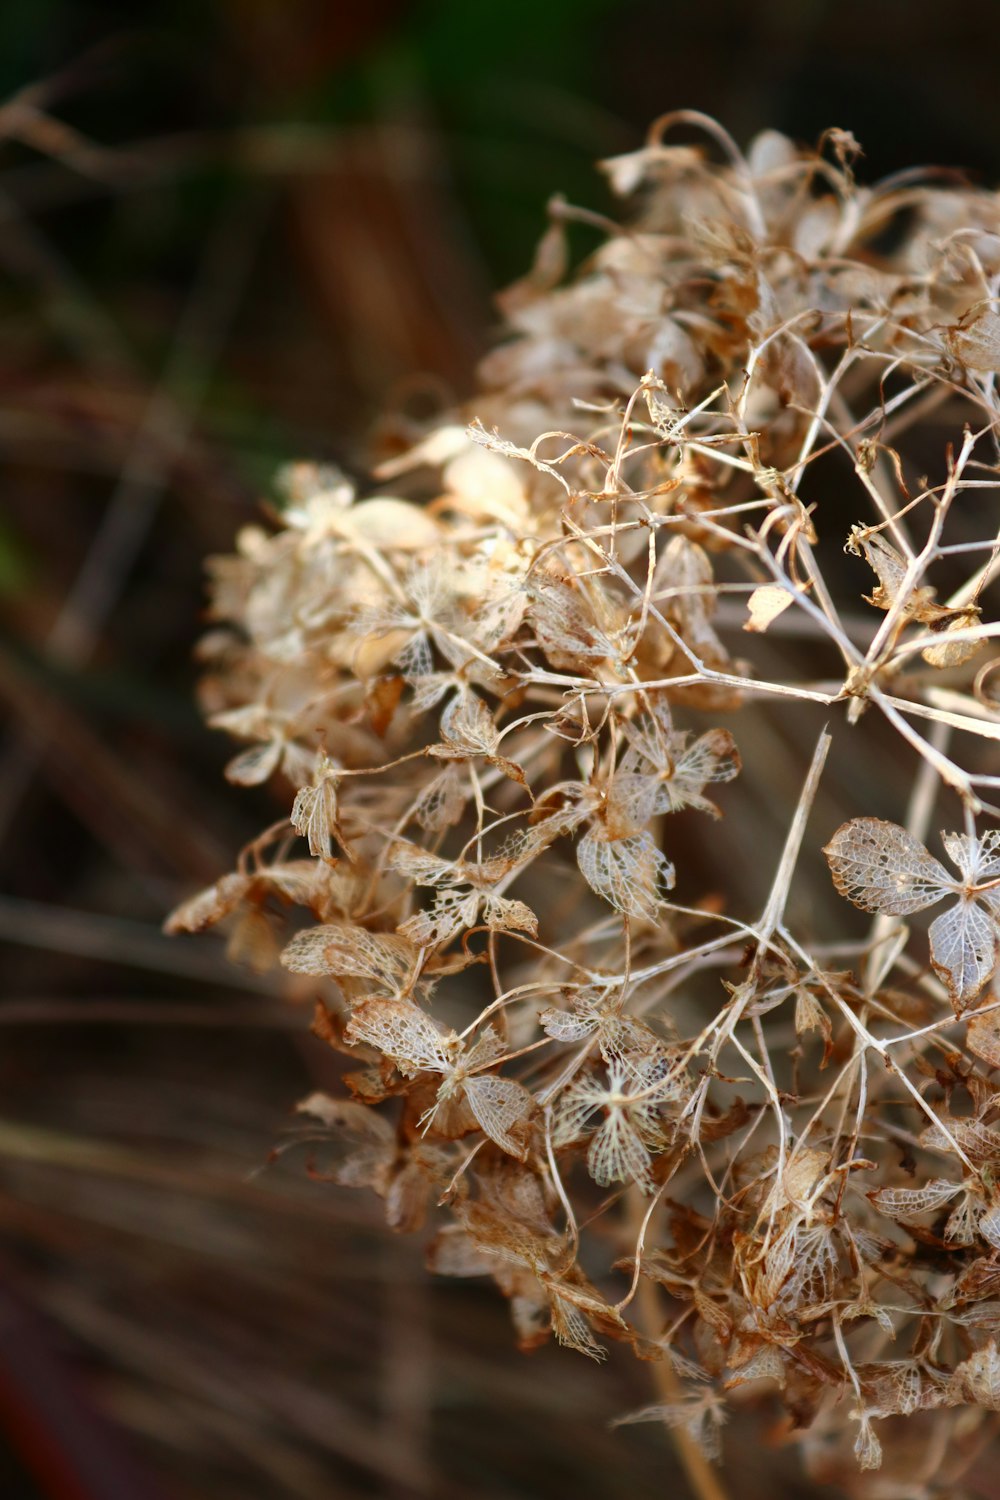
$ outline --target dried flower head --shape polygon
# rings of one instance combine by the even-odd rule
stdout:
[[[430,1263],[445,1275],[489,1275],[507,1296],[524,1346],[549,1336],[596,1359],[610,1337],[663,1364],[665,1400],[645,1413],[674,1426],[694,1472],[696,1444],[715,1452],[728,1403],[767,1389],[786,1405],[814,1476],[871,1496],[955,1493],[948,1438],[1000,1408],[996,1310],[1000,1303],[1000,1002],[992,991],[1000,938],[995,586],[999,565],[1000,200],[955,180],[909,173],[870,188],[854,180],[855,141],[835,130],[811,153],[769,131],[744,156],[714,122],[686,114],[659,121],[644,149],[604,164],[626,214],[568,282],[561,202],[532,272],[501,298],[511,335],[483,363],[480,393],[376,471],[390,492],[359,498],[340,474],[299,467],[278,527],[242,532],[236,555],[213,564],[213,633],[204,647],[211,721],[247,743],[227,772],[237,784],[275,781],[287,815],[245,854],[239,871],[177,910],[175,929],[236,920],[239,952],[265,962],[277,921],[301,913],[281,961],[316,982],[318,1034],[354,1060],[351,1101],[312,1097],[304,1107],[341,1146],[333,1178],[379,1192],[392,1228],[413,1228],[440,1205]],[[811,710],[828,719],[797,776],[773,726],[798,739]],[[831,886],[809,820],[829,817],[835,794],[850,815],[826,846]],[[937,1444],[893,1444],[892,1416],[922,1432],[932,1412]],[[944,849],[955,874],[924,847],[940,799]],[[676,123],[704,129],[710,150],[668,143]],[[899,921],[945,901],[926,938]],[[778,818],[785,832],[772,852],[759,835]],[[874,919],[862,932],[837,890]],[[789,899],[812,879],[812,901]]]

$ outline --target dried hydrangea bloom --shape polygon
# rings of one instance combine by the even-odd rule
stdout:
[[[501,298],[510,334],[483,363],[479,393],[381,464],[377,493],[357,495],[340,474],[297,466],[278,525],[242,532],[235,555],[212,564],[212,632],[202,648],[210,720],[245,743],[227,773],[237,784],[272,782],[284,816],[244,854],[239,871],[178,909],[171,924],[186,931],[235,920],[238,950],[263,963],[282,920],[285,967],[315,980],[317,1034],[351,1061],[343,1098],[306,1101],[325,1143],[343,1142],[330,1176],[380,1193],[392,1228],[416,1227],[438,1203],[430,1263],[443,1274],[490,1276],[508,1297],[521,1344],[555,1338],[596,1359],[610,1337],[661,1363],[669,1397],[643,1413],[670,1424],[698,1483],[697,1443],[716,1450],[728,1404],[763,1390],[787,1405],[812,1474],[863,1495],[940,1493],[957,1482],[964,1436],[996,1409],[1000,1223],[1000,1002],[993,992],[1000,924],[995,693],[1000,200],[936,174],[858,185],[853,138],[832,130],[814,153],[767,132],[743,155],[715,124],[693,115],[661,119],[642,150],[605,164],[623,221],[571,276],[560,202],[533,269]],[[675,123],[704,129],[707,148],[670,144]],[[927,935],[900,920],[947,900]],[[950,864],[925,847],[939,810]],[[789,770],[811,714],[816,751]],[[914,1435],[900,1446],[889,1417],[906,1417]],[[873,917],[865,931],[837,891]]]

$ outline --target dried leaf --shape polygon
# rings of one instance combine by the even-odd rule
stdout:
[[[762,633],[767,630],[768,626],[794,602],[794,595],[781,585],[761,585],[753,591],[748,600],[749,619],[742,625],[745,631]]]
[[[929,1126],[921,1135],[921,1141],[926,1146],[954,1154],[954,1148],[948,1135],[956,1142],[975,1165],[1000,1163],[1000,1133],[977,1120],[950,1117],[942,1119],[940,1123]]]
[[[1000,372],[1000,312],[989,303],[981,303],[968,314],[948,335],[950,345],[957,359],[968,368],[978,372]]]
[[[449,764],[422,789],[414,805],[414,816],[422,828],[431,833],[438,833],[459,822],[470,796],[470,789],[458,766]]]
[[[416,551],[440,546],[441,532],[436,521],[423,509],[411,503],[394,498],[378,496],[366,499],[350,507],[342,516],[341,528],[344,535],[381,548],[404,551]]]
[[[990,1068],[1000,1068],[1000,1010],[994,1009],[981,1013],[977,1012],[969,1017],[966,1035],[967,1045],[974,1053],[987,1063]]]
[[[981,613],[977,606],[971,606],[967,609],[954,611],[943,622],[932,624],[931,628],[939,633],[941,638],[939,642],[924,648],[921,653],[922,659],[930,665],[941,669],[958,667],[970,660],[988,643],[984,640],[950,640],[951,636],[974,627],[980,623]]]
[[[483,919],[486,926],[492,931],[517,931],[526,932],[532,936],[538,936],[538,921],[536,916],[526,904],[518,900],[495,896],[486,896],[483,906]]]
[[[978,1221],[978,1229],[980,1234],[994,1250],[1000,1250],[1000,1206],[995,1205],[980,1217]]]
[[[825,1067],[832,1051],[833,1043],[832,1023],[821,1003],[806,986],[799,986],[796,990],[794,1021],[796,1035],[800,1037],[813,1030],[819,1030],[824,1042],[824,1056],[820,1067]]]

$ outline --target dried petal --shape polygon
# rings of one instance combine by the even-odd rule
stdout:
[[[492,1075],[469,1077],[464,1084],[466,1098],[477,1121],[488,1136],[506,1152],[523,1160],[526,1155],[526,1146],[517,1128],[525,1123],[534,1105],[533,1097],[528,1090],[513,1080]]]
[[[942,1179],[934,1179],[920,1187],[912,1189],[887,1187],[868,1193],[868,1198],[880,1213],[904,1223],[925,1213],[938,1210],[962,1190],[962,1184],[949,1182]]]
[[[410,1074],[421,1071],[447,1072],[450,1068],[449,1040],[416,1005],[403,1000],[378,998],[363,1001],[354,1007],[346,1033],[349,1041],[365,1043],[384,1053],[403,1071]]]
[[[1000,937],[995,920],[972,900],[962,900],[936,918],[929,930],[932,965],[947,984],[956,1013],[960,1014],[978,995],[996,967]]]
[[[1000,1410],[1000,1354],[995,1343],[991,1341],[957,1366],[954,1373],[954,1383],[965,1395],[967,1400],[991,1410]]]
[[[824,850],[837,889],[863,910],[890,915],[907,915],[933,904],[957,888],[955,883],[941,864],[931,856],[923,845],[899,825],[874,818],[858,818],[842,825]]]
[[[658,908],[675,882],[675,869],[656,846],[650,834],[645,831],[628,838],[613,840],[604,839],[594,830],[582,836],[577,846],[577,858],[580,869],[592,890],[621,913],[654,921]]]
[[[745,631],[762,633],[767,630],[768,626],[794,602],[794,595],[781,585],[762,585],[755,589],[748,599],[749,619],[742,625]]]

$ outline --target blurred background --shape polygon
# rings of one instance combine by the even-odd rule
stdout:
[[[390,1240],[376,1199],[310,1181],[302,1154],[270,1155],[287,1137],[294,1100],[331,1082],[331,1058],[275,984],[229,968],[214,939],[165,940],[158,926],[174,902],[230,869],[236,850],[275,814],[268,800],[223,783],[228,744],[202,727],[193,701],[205,555],[228,549],[290,458],[332,460],[363,480],[371,453],[419,417],[470,393],[475,363],[497,334],[491,294],[527,267],[553,192],[600,211],[611,206],[593,160],[637,145],[655,115],[685,105],[717,115],[742,142],[767,125],[808,141],[833,124],[852,130],[865,147],[868,177],[927,160],[962,166],[980,183],[1000,180],[1000,127],[990,4],[876,0],[716,0],[710,8],[661,0],[366,0],[365,4],[307,0],[7,0],[0,8],[0,776],[0,1323],[0,1495],[6,1500],[408,1496],[607,1500],[687,1492],[664,1434],[650,1426],[609,1432],[608,1420],[651,1399],[647,1370],[624,1355],[602,1370],[554,1349],[516,1354],[501,1299],[485,1287],[425,1279],[420,1245]],[[749,1457],[730,1441],[733,1500],[799,1491],[794,1461],[756,1440]]]

